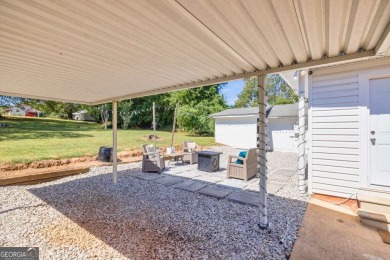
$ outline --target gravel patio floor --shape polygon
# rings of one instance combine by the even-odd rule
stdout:
[[[306,209],[307,199],[299,194],[296,173],[284,183],[280,190],[268,198],[270,230],[260,230],[257,225],[258,221],[258,208],[233,202],[226,199],[217,199],[202,195],[197,192],[189,192],[155,182],[136,178],[140,171],[140,163],[131,163],[119,166],[118,186],[112,185],[111,167],[96,167],[86,174],[68,177],[48,183],[26,186],[12,186],[0,187],[0,225],[1,231],[0,242],[1,246],[39,246],[41,259],[97,258],[102,259],[165,259],[176,258],[219,259],[223,258],[234,259],[284,259],[290,254]],[[292,154],[272,152],[268,154],[269,165],[278,169],[296,167],[296,155]],[[235,152],[226,148],[216,148],[223,150],[221,166],[225,165],[227,154]]]

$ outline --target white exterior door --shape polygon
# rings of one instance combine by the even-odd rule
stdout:
[[[381,186],[390,187],[390,78],[380,78],[378,79],[371,79],[369,82],[370,107],[369,120],[369,135],[371,165],[370,184]]]

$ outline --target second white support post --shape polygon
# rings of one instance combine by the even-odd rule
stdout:
[[[155,102],[153,102],[153,108],[152,106],[153,112],[153,127],[154,137],[153,135],[154,143],[154,149],[156,149],[156,121],[155,106]]]
[[[260,214],[260,221],[259,226],[262,230],[268,227],[267,197],[267,180],[266,153],[267,148],[266,119],[266,99],[265,84],[266,76],[261,74],[258,78],[258,95],[259,117],[257,123],[257,145],[258,161],[258,165],[260,177],[260,183],[259,181],[260,189],[260,204],[259,208]]]
[[[299,172],[298,187],[301,194],[306,194],[306,171],[305,148],[305,137],[306,123],[305,92],[306,80],[307,74],[306,76],[306,71],[299,71],[298,77],[299,91],[299,135],[298,141],[299,155],[298,164]]]
[[[112,123],[113,143],[113,148],[112,152],[113,164],[113,181],[116,186],[117,182],[117,111],[118,103],[117,101],[113,101],[112,104]]]

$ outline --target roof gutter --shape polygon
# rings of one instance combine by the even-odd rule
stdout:
[[[217,114],[217,116],[209,115],[208,117],[216,119],[214,118],[231,118],[246,117],[251,117],[258,116],[257,112],[256,114],[246,114],[230,115],[222,115],[218,116]]]

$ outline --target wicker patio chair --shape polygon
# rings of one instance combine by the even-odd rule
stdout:
[[[164,155],[162,150],[158,149],[151,151],[152,149],[149,148],[149,152],[146,144],[142,145],[143,152],[142,165],[142,172],[156,172],[161,173],[161,171],[165,168],[165,164]]]
[[[188,163],[193,164],[198,162],[198,155],[196,152],[196,143],[194,142],[190,142],[187,141],[183,142],[183,153],[184,153],[183,157],[183,161]]]
[[[256,148],[252,148],[247,151],[247,154],[245,158],[237,156],[231,155],[228,156],[227,174],[227,178],[232,178],[243,179],[245,182],[256,175],[258,171],[257,168],[257,161]],[[237,159],[240,160],[242,160],[242,164],[237,164]],[[236,160],[232,161],[232,159],[236,159]]]

